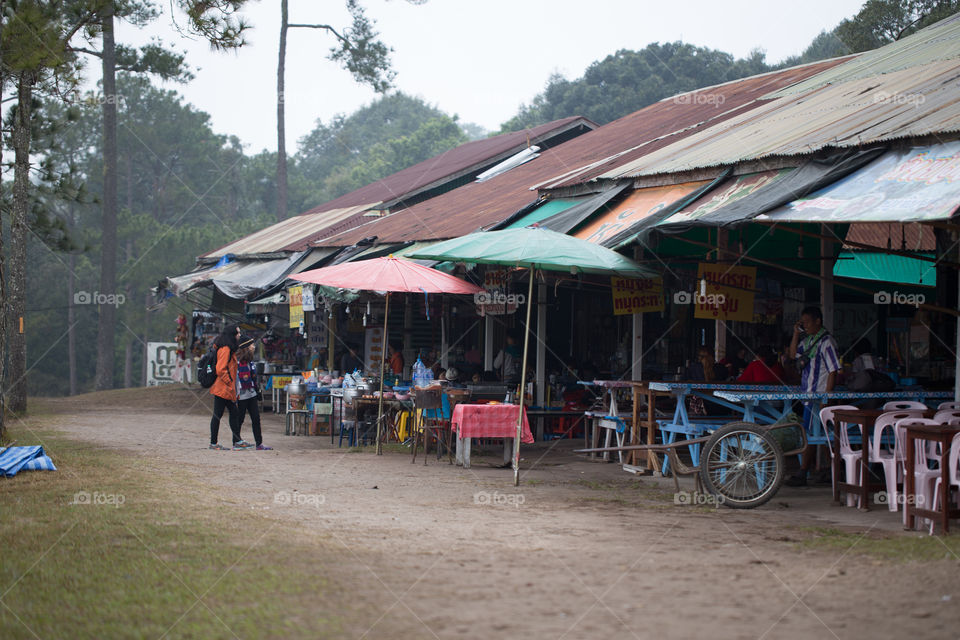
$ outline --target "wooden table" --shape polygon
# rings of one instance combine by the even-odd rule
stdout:
[[[906,427],[906,468],[904,486],[905,529],[912,530],[915,525],[915,517],[931,518],[935,523],[939,520],[944,534],[949,533],[949,519],[960,517],[960,509],[949,508],[950,487],[948,462],[953,436],[960,432],[960,427],[919,425]],[[942,498],[940,507],[933,509],[915,507],[915,477],[913,472],[915,463],[915,444],[916,440],[922,440],[940,443],[942,448],[941,468]]]
[[[631,382],[633,389],[633,436],[630,443],[636,445],[641,444],[641,428],[645,428],[647,432],[645,444],[652,445],[656,444],[657,425],[655,410],[656,397],[672,397],[673,392],[665,390],[650,389],[650,383],[643,381]],[[643,469],[649,473],[657,472],[662,466],[655,451],[646,451],[646,465]],[[630,451],[628,455],[628,464],[640,466],[641,451]],[[646,419],[640,419],[640,398],[645,398],[647,405]]]
[[[834,424],[838,423],[855,424],[860,426],[862,446],[860,473],[861,481],[860,485],[851,483],[849,477],[845,483],[835,482],[833,496],[835,503],[840,504],[840,492],[847,492],[860,496],[860,510],[865,511],[869,510],[868,498],[871,491],[883,490],[885,485],[869,482],[869,460],[870,432],[873,428],[878,417],[884,413],[905,412],[913,413],[917,417],[932,418],[936,411],[928,409],[922,412],[915,410],[898,410],[885,411],[881,409],[863,409],[851,410],[834,410]],[[834,478],[839,478],[841,462],[839,452],[835,450],[832,460]],[[836,447],[839,441],[835,433],[833,439]]]

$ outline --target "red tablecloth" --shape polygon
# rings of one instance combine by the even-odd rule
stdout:
[[[516,427],[519,406],[511,404],[484,405],[478,404],[457,404],[454,409],[451,419],[451,428],[463,438],[514,438],[516,434]],[[521,442],[526,443],[533,443],[534,439],[530,430],[525,408],[524,410]]]

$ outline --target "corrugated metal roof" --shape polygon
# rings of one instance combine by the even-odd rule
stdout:
[[[328,237],[358,226],[368,221],[364,215],[371,210],[386,210],[403,199],[464,177],[472,177],[482,169],[516,153],[530,144],[552,144],[552,140],[582,129],[593,129],[598,125],[585,118],[577,116],[558,120],[526,130],[504,134],[466,143],[418,164],[398,172],[308,211],[273,225],[202,256],[201,260],[210,261],[229,253],[239,255],[259,255],[302,250],[318,239]]]
[[[956,14],[905,38],[874,50],[864,52],[854,59],[808,79],[804,81],[769,94],[766,98],[776,98],[803,93],[830,84],[836,84],[856,79],[866,78],[936,62],[960,57],[960,14]]]
[[[948,60],[878,76],[853,80],[837,85],[823,87],[799,96],[788,96],[761,104],[757,108],[718,124],[601,175],[600,179],[614,179],[681,172],[712,167],[735,165],[742,162],[782,156],[806,155],[825,148],[847,148],[911,137],[920,137],[960,131],[960,60]]]
[[[360,188],[314,208],[305,213],[310,214],[372,202],[383,203],[383,207],[390,207],[394,203],[410,197],[421,191],[430,189],[459,176],[465,176],[510,157],[529,145],[535,145],[577,127],[596,128],[597,124],[579,115],[558,120],[526,130],[508,133],[469,142]]]
[[[706,124],[729,118],[757,106],[756,99],[772,90],[798,81],[839,63],[835,60],[757,76],[724,85],[716,89],[723,98],[722,108],[703,100],[661,101],[544,152],[535,160],[483,183],[472,183],[354,229],[319,241],[318,245],[347,246],[365,237],[377,236],[381,242],[399,242],[457,237],[504,220],[537,198],[531,189],[575,169],[595,162],[600,163],[594,171],[601,172],[609,168],[608,159],[617,152],[629,150],[624,157],[635,158],[690,135]]]
[[[306,248],[311,238],[324,229],[359,212],[365,211],[379,203],[370,203],[346,208],[326,211],[321,213],[295,216],[272,225],[200,257],[204,259],[215,259],[230,253],[240,257],[287,251],[298,251]]]
[[[932,287],[936,286],[936,264],[930,261],[895,255],[865,251],[842,251],[835,263],[833,271],[834,276]],[[927,257],[934,257],[931,252]]]
[[[936,241],[933,228],[923,224],[871,223],[873,224],[851,224],[845,237],[847,241],[874,246],[880,248],[889,248],[900,250],[923,252],[931,252],[936,250]]]

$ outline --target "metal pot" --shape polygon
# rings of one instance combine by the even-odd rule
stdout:
[[[286,385],[285,388],[287,394],[296,395],[301,395],[305,394],[307,390],[305,385],[301,382],[291,383]]]
[[[342,390],[343,400],[344,404],[352,405],[355,399],[363,394],[360,388],[345,388]]]
[[[364,380],[357,383],[357,390],[363,394],[367,394],[371,393],[376,390],[379,390],[378,385],[376,388],[373,382],[368,380]]]

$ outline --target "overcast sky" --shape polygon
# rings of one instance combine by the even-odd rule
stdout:
[[[745,56],[754,48],[766,50],[768,63],[799,53],[820,32],[857,13],[863,0],[809,0],[805,2],[701,1],[573,0],[430,0],[419,6],[400,0],[360,0],[385,42],[392,47],[397,88],[466,121],[494,130],[543,89],[550,75],[556,72],[573,79],[581,76],[589,64],[621,49],[638,50],[653,42],[681,41]],[[279,0],[251,1],[243,13],[252,25],[246,46],[234,53],[215,53],[203,42],[186,40],[174,30],[169,13],[148,29],[140,30],[124,25],[118,31],[118,41],[137,45],[155,35],[185,51],[197,77],[187,85],[169,84],[198,108],[211,114],[215,132],[238,135],[249,154],[276,147],[276,74],[279,34]],[[298,139],[313,129],[318,118],[327,124],[336,113],[348,114],[377,98],[371,90],[355,83],[347,72],[325,58],[333,42],[323,31],[310,29],[289,30],[286,71],[286,124],[288,153],[294,153]],[[290,23],[327,23],[341,28],[350,22],[342,1],[289,0]],[[159,3],[166,12],[171,3]]]

